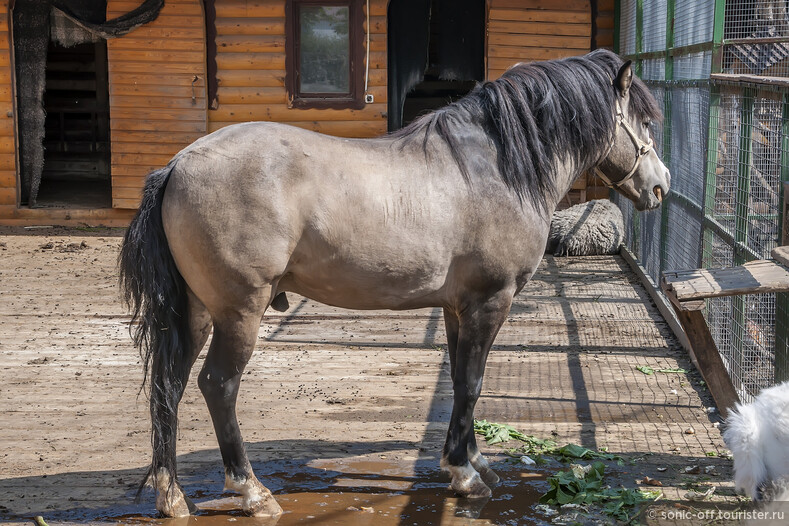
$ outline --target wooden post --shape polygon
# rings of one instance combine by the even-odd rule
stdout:
[[[777,384],[789,380],[789,293],[777,293],[775,299],[775,345],[774,368],[774,379]],[[783,182],[781,196],[782,200],[780,212],[781,242],[783,246],[789,245],[789,92],[783,95],[781,159],[781,178]],[[776,250],[773,250],[773,257],[775,257]]]
[[[664,63],[664,78],[665,82],[663,90],[663,115],[662,160],[666,166],[670,166],[672,162],[671,148],[673,91],[670,84],[673,79],[673,57],[670,51],[674,46],[674,18],[675,0],[667,0],[666,22],[666,41]],[[660,271],[665,270],[667,266],[669,218],[669,208],[675,206],[673,198],[675,193],[669,192],[661,207],[660,250]]]
[[[702,312],[705,307],[705,301],[684,302],[680,305],[676,305],[672,295],[668,294],[678,318],[691,345],[696,362],[703,377],[721,415],[726,418],[729,409],[739,402],[739,397],[733,385]]]
[[[783,182],[783,190],[782,194],[783,196],[782,217],[781,240],[781,245],[784,246],[789,245],[789,182]],[[789,171],[789,166],[783,165],[782,169]],[[784,139],[789,142],[789,136]],[[789,149],[783,152],[789,154]],[[787,155],[787,162],[789,162],[789,155]],[[789,106],[788,102],[786,106]]]

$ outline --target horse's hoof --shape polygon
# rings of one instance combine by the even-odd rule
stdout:
[[[169,493],[161,490],[157,492],[156,507],[160,514],[168,518],[188,517],[197,509],[193,503],[186,497],[178,486],[174,486]]]
[[[273,520],[272,525],[275,524],[277,519],[282,515],[283,511],[281,507],[276,501],[272,494],[267,492],[251,499],[244,499],[243,511],[249,515],[258,518],[269,518]]]
[[[177,481],[170,487],[171,478],[168,471],[161,467],[157,472],[157,476],[149,482],[155,483],[156,497],[156,508],[162,516],[173,518],[180,517],[187,517],[197,511],[197,507],[185,495]]]
[[[457,494],[463,497],[471,499],[486,498],[491,497],[492,493],[491,489],[483,482],[479,474],[475,472],[470,478],[453,477],[451,487]]]
[[[480,471],[480,475],[485,484],[489,486],[498,484],[500,481],[500,477],[491,469],[488,469]]]

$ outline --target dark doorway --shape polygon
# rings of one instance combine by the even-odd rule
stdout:
[[[388,10],[389,131],[393,131],[406,125],[421,114],[437,109],[465,95],[479,82],[484,80],[484,52],[486,13],[484,0],[391,0]]]
[[[95,43],[91,42],[65,47],[50,40],[47,56],[44,106],[46,113],[44,143],[44,164],[40,188],[36,205],[42,207],[97,208],[111,207],[110,148],[107,48],[105,39]]]

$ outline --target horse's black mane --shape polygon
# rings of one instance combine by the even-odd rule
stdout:
[[[597,50],[586,55],[551,61],[515,65],[498,79],[480,84],[468,95],[459,101],[420,118],[390,136],[407,141],[421,136],[426,153],[429,136],[436,134],[446,143],[465,178],[469,180],[469,162],[458,134],[470,118],[479,120],[498,151],[498,170],[503,180],[521,199],[526,197],[543,209],[547,207],[547,199],[557,193],[554,182],[559,160],[567,154],[581,170],[588,169],[599,162],[613,139],[615,124],[613,118],[616,92],[612,84],[623,62],[618,56],[608,50]],[[630,110],[645,119],[660,120],[663,116],[654,98],[642,81],[634,77],[630,92]]]

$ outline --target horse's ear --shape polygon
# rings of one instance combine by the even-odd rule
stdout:
[[[627,96],[633,80],[632,61],[628,60],[620,68],[614,83],[615,86],[623,98]]]

